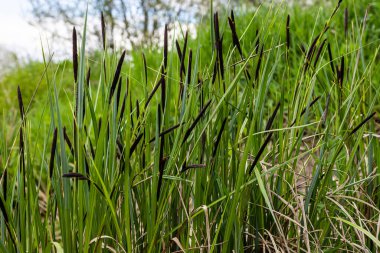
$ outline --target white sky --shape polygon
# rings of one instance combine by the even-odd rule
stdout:
[[[9,51],[15,53],[20,59],[33,59],[42,60],[42,55],[41,40],[43,44],[45,52],[49,51],[48,48],[50,49],[50,53],[54,53],[54,59],[70,58],[71,54],[65,49],[71,50],[71,42],[69,41],[62,40],[62,38],[53,38],[50,33],[44,31],[42,28],[30,25],[27,21],[33,19],[30,9],[29,0],[0,0],[0,59],[3,52]],[[60,22],[56,22],[51,24],[50,24],[56,31],[59,30],[61,36],[68,38],[71,38],[71,26],[68,30],[67,24]],[[98,17],[93,17],[87,22],[91,23],[99,20]],[[82,28],[80,25],[76,30],[80,33]],[[126,47],[128,45],[116,43],[117,45]],[[123,41],[117,36],[115,36],[118,41]]]
[[[10,51],[15,52],[23,57],[40,58],[41,52],[40,39],[40,35],[43,36],[43,34],[37,28],[32,26],[28,24],[27,17],[31,14],[27,14],[28,0],[0,0],[0,27],[1,31],[0,42],[0,46],[5,49]]]
[[[71,57],[71,40],[67,41],[61,38],[53,38],[50,33],[43,30],[42,28],[30,25],[27,21],[33,19],[30,9],[29,0],[0,0],[0,65],[5,59],[1,57],[9,52],[16,53],[17,57],[23,60],[27,59],[42,60],[42,50],[41,41],[42,41],[45,53],[54,53],[54,60],[62,59]],[[56,32],[58,28],[61,37],[71,38],[71,27],[67,27],[67,24],[60,22],[49,24]],[[82,26],[77,27],[78,34],[82,32]],[[94,22],[94,20],[90,18],[89,23]],[[70,53],[65,49],[69,49]],[[98,17],[94,17],[96,18],[96,22]]]

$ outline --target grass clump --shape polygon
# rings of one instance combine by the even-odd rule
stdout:
[[[127,65],[125,61],[126,51],[113,51],[107,48],[105,33],[106,25],[102,17],[102,51],[93,58],[86,58],[86,23],[83,30],[81,46],[77,45],[77,32],[73,30],[73,71],[69,70],[75,95],[62,97],[66,90],[59,72],[44,72],[47,87],[46,110],[50,120],[48,127],[42,126],[39,143],[33,141],[32,124],[38,124],[24,102],[22,88],[17,91],[21,116],[11,138],[5,138],[9,133],[5,123],[1,129],[0,165],[2,169],[0,203],[0,247],[2,252],[162,252],[178,252],[199,251],[209,252],[278,251],[359,251],[374,252],[379,249],[380,211],[378,163],[380,155],[378,128],[378,40],[366,41],[368,13],[359,13],[360,8],[353,2],[347,4],[340,1],[325,14],[311,18],[311,12],[307,12],[305,23],[314,20],[303,40],[297,30],[296,10],[288,10],[281,5],[260,6],[243,27],[235,12],[213,13],[209,31],[200,26],[197,39],[191,39],[186,31],[177,38],[169,36],[170,25],[165,26],[162,54],[155,54],[161,63],[157,66],[144,53]],[[50,70],[49,62],[46,57],[45,68]]]

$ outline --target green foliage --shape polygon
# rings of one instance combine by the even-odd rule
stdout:
[[[3,123],[0,133],[0,165],[2,169],[0,203],[0,249],[5,252],[101,252],[109,250],[119,252],[176,252],[199,251],[216,252],[271,251],[362,251],[375,252],[379,246],[378,236],[380,215],[380,176],[377,171],[380,155],[378,137],[379,69],[377,25],[371,8],[365,21],[365,6],[356,0],[334,7],[302,9],[280,5],[260,6],[251,13],[221,13],[198,27],[196,39],[189,37],[185,48],[185,33],[178,41],[183,57],[178,56],[175,41],[163,39],[164,50],[151,49],[143,55],[137,51],[126,55],[130,60],[123,64],[124,54],[118,51],[102,50],[86,58],[86,25],[78,52],[79,64],[66,62],[53,64],[48,61],[34,67],[44,80],[33,99],[33,110],[27,110],[29,101],[38,85],[21,87],[23,105],[20,96],[9,103],[21,111],[13,114],[14,124]],[[10,76],[8,80],[28,83],[28,73]],[[91,67],[90,78],[85,74]],[[345,6],[349,19],[345,20]],[[33,82],[38,83],[32,71]]]

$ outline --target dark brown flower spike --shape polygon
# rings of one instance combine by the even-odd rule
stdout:
[[[156,92],[162,83],[162,78],[160,78],[157,83],[154,87],[150,94],[149,95],[147,100],[145,104],[145,108],[147,108],[147,106],[148,106],[150,102],[153,97],[153,96]]]
[[[220,46],[218,52],[218,56],[219,68],[222,80],[224,81],[224,64],[223,55],[222,46]],[[220,43],[221,44],[222,44],[223,38],[222,36]]]
[[[73,27],[72,38],[72,48],[73,66],[73,70],[75,83],[77,83],[78,71],[78,60],[77,43],[77,33],[75,27]]]
[[[164,39],[164,68],[167,69],[168,57],[168,24],[165,24]]]
[[[318,34],[314,39],[311,45],[310,46],[308,51],[306,55],[306,61],[304,69],[305,73],[310,65],[312,59],[314,55],[316,49],[316,45],[318,41],[321,36],[321,34]]]
[[[251,174],[254,168],[257,164],[261,156],[269,142],[274,132],[269,132],[269,133],[264,142],[260,148],[249,170],[249,174]],[[270,130],[271,127],[276,115],[278,110],[280,106],[280,103],[278,103],[272,115],[268,121],[268,123],[265,129],[266,131]]]
[[[17,90],[18,101],[20,114],[23,125],[25,124],[25,113],[23,101],[22,96],[21,90],[19,85],[18,87]]]
[[[177,124],[165,130],[160,133],[159,132],[159,137],[162,137],[167,134],[173,131],[178,128],[181,124]],[[148,142],[151,143],[155,141],[155,137],[154,137]]]
[[[264,142],[260,148],[256,156],[255,157],[253,162],[249,170],[249,174],[251,174],[254,168],[257,164],[261,156],[265,149],[265,148],[268,144],[273,134],[273,132],[270,132],[266,138]]]
[[[337,5],[334,10],[330,18],[331,19],[336,13],[338,9],[339,9],[342,2],[342,0],[339,0]]]
[[[141,140],[143,136],[142,132],[141,134],[139,134],[133,143],[130,148],[130,156],[132,155],[135,150],[136,150],[137,146]]]
[[[121,70],[124,60],[126,52],[125,50],[124,50],[118,62],[118,63],[114,76],[112,84],[110,90],[109,98],[109,102],[110,102],[114,93],[116,87],[119,81],[120,73],[121,75]]]
[[[74,149],[70,140],[69,136],[67,134],[66,127],[64,127],[63,130],[64,137],[65,141],[67,144],[70,150],[70,151],[74,157]]]
[[[256,66],[255,80],[257,81],[259,78],[260,69],[263,56],[264,45],[261,46],[260,54],[258,59],[257,68]]]
[[[165,77],[166,75],[164,67],[162,67],[161,70],[161,104],[162,112],[166,111],[165,110],[166,102],[166,81]]]
[[[242,59],[244,59],[244,58],[241,47],[239,40],[239,38],[237,34],[235,23],[233,19],[229,17],[228,19],[230,28],[232,33],[232,38],[234,46],[236,47]],[[233,16],[233,11],[232,14]]]
[[[308,106],[303,109],[300,115],[301,116],[302,116],[306,113],[307,109],[313,106],[320,98],[320,96],[317,97],[311,102],[310,103]]]
[[[182,57],[182,53],[178,40],[175,41],[176,47],[176,48],[179,60],[181,61]]]
[[[286,46],[289,51],[290,45],[290,15],[287,15],[286,28]]]
[[[62,177],[65,178],[75,179],[82,180],[89,180],[86,176],[80,173],[74,172],[68,172],[70,173],[63,174]]]
[[[271,129],[273,123],[277,113],[280,107],[280,102],[279,102],[276,107],[274,111],[269,119],[265,128],[265,131],[267,131]]]
[[[218,133],[217,138],[214,145],[212,153],[212,158],[215,158],[218,147],[221,140],[222,134],[224,130],[227,120],[227,118],[224,118],[223,123],[222,121],[222,125]]]
[[[333,58],[331,48],[331,46],[329,42],[327,46],[329,58],[330,64],[331,69],[334,74],[335,74],[335,70],[333,62]]]
[[[105,22],[103,12],[101,12],[101,26],[102,38],[103,50],[107,49],[106,48],[106,37]]]
[[[375,116],[376,112],[373,112],[372,114],[367,117],[359,124],[352,130],[351,131],[348,136],[350,136],[357,132],[359,129],[373,117]]]
[[[234,13],[232,9],[230,15],[232,21],[235,22]]]
[[[138,119],[140,116],[140,108],[139,101],[140,100],[136,99],[136,118]]]
[[[216,61],[219,66],[219,70],[222,78],[223,81],[224,79],[224,69],[223,54],[223,50],[222,45],[223,37],[220,37],[219,28],[219,24],[218,13],[217,11],[214,15],[214,25],[215,43],[215,47],[217,55],[217,59]]]
[[[219,27],[218,12],[214,13],[214,29],[215,43],[215,47],[218,52],[219,47],[220,37],[219,31]]]
[[[105,59],[103,61],[103,66],[104,80],[107,80],[107,71]]]
[[[339,70],[337,71],[338,73],[338,83],[341,88],[343,86],[345,67],[345,60],[343,55],[341,58],[341,62]]]
[[[314,68],[315,68],[317,64],[323,49],[325,44],[327,40],[326,38],[321,44],[317,52],[314,63]]]
[[[321,34],[318,34],[313,40],[311,45],[310,46],[310,47],[307,54],[307,59],[310,61],[315,51],[316,45],[318,41],[321,36]]]
[[[117,87],[116,98],[116,103],[117,109],[118,111],[121,95],[122,81],[122,77],[120,77],[119,80]]]
[[[182,173],[190,169],[192,169],[205,168],[206,166],[206,164],[193,164],[187,165],[186,163],[182,166],[181,173]]]
[[[57,142],[57,128],[55,128],[53,136],[53,140],[52,142],[50,158],[49,169],[49,175],[50,179],[52,178],[54,169],[54,162],[56,150]]]
[[[145,83],[146,85],[148,81],[147,72],[147,63],[146,58],[144,53],[142,53],[143,61],[144,71]]]
[[[195,120],[194,121],[190,126],[187,131],[186,130],[182,143],[183,145],[187,139],[190,135],[192,131],[200,120],[205,113],[208,108],[209,107],[211,103],[211,98],[202,109],[199,113]]]
[[[316,97],[313,101],[311,101],[309,105],[304,108],[301,112],[300,117],[301,117],[306,113],[307,109],[311,108],[320,98],[320,96]],[[291,123],[290,127],[294,126],[294,125],[296,122],[296,120],[294,120],[292,124]]]

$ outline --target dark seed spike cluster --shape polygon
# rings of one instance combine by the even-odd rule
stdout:
[[[168,24],[165,24],[164,39],[164,66],[165,70],[167,69],[168,59]]]
[[[148,82],[148,77],[147,68],[147,64],[146,57],[144,53],[142,53],[143,62],[144,76],[145,78],[144,79],[146,85]]]
[[[77,83],[78,73],[78,57],[77,40],[77,33],[75,27],[73,27],[72,38],[72,49],[73,67],[74,79],[75,83]]]
[[[345,57],[343,56],[342,55],[341,60],[340,67],[337,67],[337,78],[339,86],[342,88],[343,86],[344,77],[345,73]]]
[[[191,74],[192,66],[192,52],[191,48],[189,52],[188,63],[187,78],[187,84],[189,85],[191,82],[191,78],[192,72]]]
[[[310,102],[310,104],[305,107],[301,112],[300,117],[301,117],[305,114],[307,110],[313,106],[320,98],[320,96],[317,97]],[[290,126],[290,127],[294,126],[294,125],[296,122],[296,120],[294,120]]]
[[[315,68],[321,55],[322,51],[327,40],[326,38],[325,41],[324,39],[321,45],[320,45],[315,58],[314,64],[314,68]]]
[[[161,79],[160,77],[161,83],[161,105],[162,113],[166,112],[165,111],[166,101],[166,73],[164,67],[162,67],[161,70]]]
[[[232,38],[234,46],[236,47],[241,57],[241,59],[245,59],[244,58],[242,50],[240,43],[239,38],[237,34],[236,27],[233,14],[233,11],[231,11],[231,17],[228,18],[229,25],[232,33]]]
[[[261,146],[251,165],[249,170],[249,174],[252,174],[253,169],[254,169],[258,162],[267,145],[268,145],[274,132],[269,132],[264,142]],[[273,123],[277,113],[280,106],[280,103],[278,103],[272,115],[268,121],[268,123],[266,127],[266,131],[270,130],[271,127]]]
[[[101,12],[101,28],[102,38],[103,50],[106,50],[106,34],[105,21],[103,12]]]
[[[214,15],[214,27],[215,43],[215,47],[217,54],[217,59],[215,63],[218,66],[216,67],[215,67],[220,74],[223,81],[224,81],[224,71],[223,50],[223,37],[224,36],[220,37],[219,23],[218,13],[217,11]],[[216,76],[215,74],[215,70],[214,72],[214,76]]]
[[[222,135],[225,128],[225,126],[227,122],[227,118],[224,118],[223,123],[222,121],[222,125],[218,133],[217,138],[214,145],[212,153],[212,158],[215,158],[218,147],[221,140]]]
[[[49,175],[50,179],[52,178],[54,169],[54,163],[56,150],[57,142],[57,128],[55,128],[53,136],[53,139],[51,149],[50,161],[49,166]],[[66,135],[66,131],[64,129],[64,131]]]
[[[24,105],[22,97],[22,95],[21,90],[19,85],[17,89],[17,93],[19,108],[20,114],[23,126],[25,123],[25,112]]]
[[[290,15],[287,15],[286,28],[286,45],[288,50],[289,50],[291,45],[290,44],[290,39],[291,41],[290,34]]]
[[[367,117],[352,130],[350,132],[348,136],[350,136],[357,132],[360,128],[372,118],[376,115],[376,112],[374,112]]]
[[[255,78],[256,82],[258,81],[260,73],[260,69],[263,57],[264,45],[262,45],[260,50],[260,54],[258,60],[255,74]]]
[[[267,131],[271,129],[273,123],[277,113],[280,107],[280,101],[276,106],[276,107],[273,113],[269,119],[265,128],[265,131]]]
[[[202,117],[206,112],[212,101],[210,100],[209,100],[199,113],[192,124],[190,126],[185,133],[182,143],[183,144],[185,143],[188,138],[195,127]]]
[[[109,96],[109,102],[111,102],[111,100],[117,85],[119,81],[120,73],[121,75],[121,70],[124,60],[126,53],[126,51],[124,50],[119,60],[114,76],[111,86]]]
[[[332,53],[331,48],[331,46],[329,42],[327,48],[328,49],[329,61],[332,72],[335,74],[335,70],[334,66]]]

